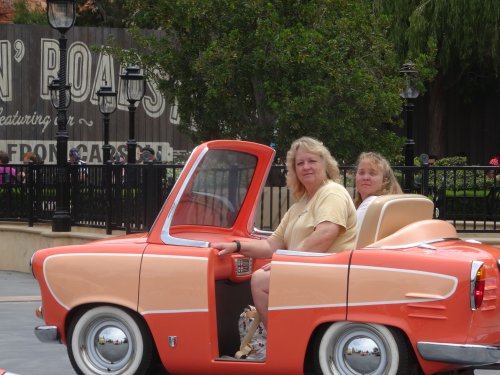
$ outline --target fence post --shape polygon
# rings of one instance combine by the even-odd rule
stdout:
[[[153,162],[149,161],[150,162],[145,162],[145,166],[144,170],[145,174],[144,178],[145,186],[143,197],[144,197],[145,219],[144,217],[145,223],[144,224],[146,230],[149,230],[155,219],[157,214],[157,205],[156,203],[158,200],[157,196],[159,192],[156,188],[155,180],[155,176],[154,174],[155,170]]]
[[[111,177],[112,171],[112,161],[108,160],[104,166],[104,171],[103,169],[104,177],[104,187],[106,196],[105,211],[105,224],[106,234],[110,235],[112,232],[112,186],[111,182],[112,176]]]
[[[421,193],[426,196],[428,195],[429,177],[429,165],[428,163],[424,163],[423,165],[422,172],[422,180]]]
[[[132,187],[136,185],[131,182],[134,181],[134,183],[137,179],[135,175],[133,177],[132,173],[137,171],[134,169],[132,169],[131,164],[127,163],[125,167],[125,174],[126,178],[125,185],[125,201],[127,209],[124,210],[124,220],[126,235],[131,233],[131,217],[133,207],[132,204]]]
[[[35,193],[34,187],[35,183],[34,176],[34,165],[31,161],[28,165],[27,173],[25,177],[25,181],[24,181],[27,185],[27,193],[28,215],[28,226],[33,228],[34,224],[35,218],[36,213],[35,212],[34,203],[36,202],[36,198],[34,196],[34,191]]]

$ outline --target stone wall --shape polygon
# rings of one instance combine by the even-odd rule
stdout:
[[[103,230],[99,230],[92,228],[73,227],[71,232],[52,232],[50,225],[37,225],[30,227],[23,223],[18,224],[12,223],[0,223],[0,270],[16,271],[21,272],[30,272],[29,263],[31,257],[36,250],[43,248],[86,243],[92,241],[124,234],[121,232],[114,232],[114,235],[106,235]]]

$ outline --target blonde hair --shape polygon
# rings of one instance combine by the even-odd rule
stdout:
[[[380,171],[382,171],[383,177],[383,181],[381,189],[373,194],[377,196],[391,194],[401,194],[402,190],[397,180],[391,167],[389,162],[381,155],[375,152],[364,152],[359,155],[357,160],[356,167],[356,174],[358,170],[359,165],[362,161],[367,160],[373,164]],[[354,202],[356,209],[361,204],[363,200],[360,194],[357,190],[355,194]]]
[[[322,142],[310,137],[301,137],[293,142],[287,154],[286,160],[287,172],[286,180],[287,186],[291,191],[294,198],[298,199],[303,196],[306,190],[303,184],[299,180],[295,171],[295,162],[297,150],[301,148],[306,151],[319,156],[324,161],[327,179],[337,182],[339,181],[340,172],[338,166],[338,164],[334,157],[330,154],[329,150],[324,146]]]

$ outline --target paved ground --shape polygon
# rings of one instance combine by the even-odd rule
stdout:
[[[44,323],[34,315],[35,308],[40,305],[39,289],[36,281],[31,274],[5,271],[0,271],[0,368],[22,375],[40,375],[44,374],[57,375],[69,375],[74,374],[67,355],[65,346],[60,344],[43,344],[34,336],[33,328]]]
[[[31,274],[6,271],[0,271],[0,368],[21,375],[70,375],[74,373],[68,358],[65,346],[60,344],[49,344],[39,342],[32,331],[35,326],[43,324],[34,314],[35,308],[40,305],[39,289],[36,281]],[[475,370],[474,375],[500,375],[500,370]]]

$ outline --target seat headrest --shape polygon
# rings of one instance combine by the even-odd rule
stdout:
[[[361,248],[377,241],[395,232],[401,228],[411,223],[422,220],[433,219],[434,203],[428,198],[422,195],[416,194],[395,194],[379,196],[369,205],[359,231],[356,246],[355,248]]]

